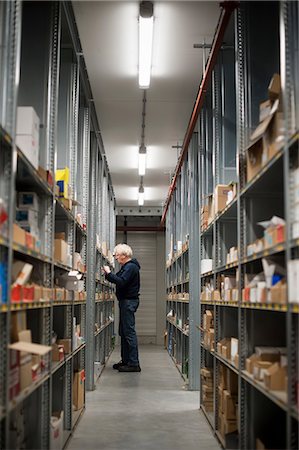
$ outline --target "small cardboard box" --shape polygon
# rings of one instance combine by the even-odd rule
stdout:
[[[250,357],[246,358],[246,371],[250,373],[251,374],[253,374],[253,365],[256,361],[260,360],[259,356],[254,353]]]
[[[209,310],[206,310],[203,316],[203,328],[206,330],[210,329],[213,323],[213,312]]]
[[[78,410],[84,407],[85,385],[85,372],[86,371],[82,370],[78,372],[75,372],[73,382],[73,403],[75,410]]]
[[[234,372],[233,371],[228,369],[227,372],[227,391],[232,395],[236,395],[238,392],[238,375]]]
[[[281,282],[278,283],[270,288],[271,296],[271,302],[273,303],[282,304],[286,304],[287,302],[287,286],[285,283]]]
[[[65,338],[63,339],[58,339],[57,342],[58,345],[62,345],[64,348],[64,352],[67,354],[71,353],[72,349],[71,343],[71,339],[69,338]]]
[[[265,371],[264,376],[264,381],[266,388],[270,389],[271,390],[284,390],[285,388],[285,379],[287,375],[286,367],[282,367],[277,363],[275,363],[272,365]]]
[[[231,189],[229,185],[218,185],[215,187],[214,198],[214,214],[216,215],[223,210],[226,206],[227,199],[227,195],[228,193]]]
[[[229,420],[236,419],[236,397],[231,395],[229,391],[225,390],[223,392],[223,412],[225,419]]]
[[[13,227],[13,242],[23,246],[26,246],[26,232],[16,224],[14,222]]]
[[[268,88],[268,91],[269,99],[273,101],[279,98],[280,93],[281,89],[281,82],[280,75],[276,73],[275,73],[270,81]]]
[[[264,137],[262,136],[248,148],[246,153],[247,165],[247,182],[249,182],[261,169],[264,163],[265,153],[267,149],[265,142]]]
[[[63,264],[67,264],[68,246],[68,245],[64,240],[60,239],[55,239],[54,254],[54,259],[63,263]]]
[[[253,374],[254,378],[260,381],[263,381],[264,379],[264,375],[266,371],[272,364],[272,362],[268,361],[255,361],[253,364]]]
[[[56,343],[52,344],[52,361],[57,362],[62,361],[64,358],[64,350],[62,344],[61,346]]]

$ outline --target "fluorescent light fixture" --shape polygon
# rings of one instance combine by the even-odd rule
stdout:
[[[146,167],[146,154],[147,156],[146,149],[146,148],[143,144],[141,147],[140,145],[138,156],[138,173],[140,176],[144,176],[145,175]]]
[[[143,206],[144,204],[144,188],[141,183],[138,192],[138,204],[139,206]]]
[[[151,68],[152,54],[153,30],[153,6],[152,2],[148,1],[144,1],[140,3],[139,28],[139,88],[145,89],[149,87],[150,83]]]

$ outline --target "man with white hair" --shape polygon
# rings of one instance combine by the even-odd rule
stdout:
[[[139,305],[140,275],[140,266],[137,260],[132,257],[132,248],[126,244],[118,244],[114,250],[114,256],[121,268],[116,274],[112,273],[109,266],[104,266],[103,270],[105,274],[105,278],[116,285],[116,295],[119,302],[120,313],[119,330],[119,334],[121,338],[121,361],[112,367],[120,372],[140,372],[141,370],[139,363],[137,335],[135,329],[135,313]]]

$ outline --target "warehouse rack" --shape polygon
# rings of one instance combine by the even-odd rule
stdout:
[[[104,264],[113,265],[111,251],[115,241],[115,200],[84,61],[71,4],[67,2],[0,2],[1,55],[0,162],[0,282],[1,286],[0,309],[0,448],[63,448],[84,408],[84,386],[91,390],[114,346],[114,296],[112,286],[102,278],[100,267]],[[18,353],[10,351],[8,346],[17,339],[13,335],[24,328],[31,330],[32,342],[46,346],[43,355],[35,358],[37,372],[35,378],[26,384],[23,390],[19,388],[20,373],[24,378],[24,369],[15,358]],[[34,157],[23,151],[17,133],[17,107],[33,107],[40,121],[38,129],[39,143],[39,155],[37,165]],[[38,200],[36,218],[39,234],[35,239],[30,225],[27,233],[15,225],[16,213],[21,197],[19,192],[30,192],[34,202]],[[25,297],[23,289],[19,299],[11,287],[14,277],[13,264],[16,260],[33,266],[32,279],[35,284],[35,297]],[[69,167],[69,194],[62,197],[55,186],[55,175],[57,168]],[[66,279],[74,268],[81,277],[81,291],[61,289],[61,279]],[[54,337],[63,341],[63,356],[54,359],[54,350],[50,353]],[[54,239],[65,240],[69,255],[59,259]],[[50,417],[57,414],[56,422]]]
[[[201,343],[194,348],[189,347],[189,353],[200,353],[200,406],[224,448],[298,448],[298,296],[294,291],[294,271],[291,267],[298,258],[298,240],[296,225],[298,150],[298,63],[298,2],[241,2],[228,24],[198,120],[198,177],[196,181],[202,222],[199,226],[199,262],[193,283],[199,282],[199,301],[200,313],[197,325]],[[280,73],[281,87],[279,112],[283,109],[280,144],[272,156],[262,162],[255,174],[251,175],[248,154],[254,142],[250,138],[259,123],[259,104],[268,98],[268,85],[274,73]],[[246,370],[252,368],[250,358],[259,347],[273,347],[282,353],[279,370],[284,373],[283,365],[287,362],[286,375],[277,390],[271,389]],[[244,291],[253,275],[264,272],[265,261],[276,266],[287,282],[287,293],[281,288],[275,300],[249,301]],[[173,250],[181,235],[176,233],[182,218],[178,204],[180,180],[173,193],[166,218],[168,241],[168,252]],[[273,215],[285,219],[285,234],[268,245],[250,250],[250,245],[261,240],[264,231],[256,222],[270,220]],[[235,196],[202,226],[217,185],[230,185]],[[166,268],[167,292],[180,292],[177,287],[181,267],[174,258],[171,266]],[[190,230],[197,210],[196,206],[184,228],[190,233],[189,247],[197,243],[197,237]],[[223,288],[224,277],[234,283],[228,295]],[[188,158],[193,157],[193,147],[189,147]],[[174,299],[167,309],[174,308]],[[193,280],[191,270],[189,284]],[[190,190],[189,197],[195,192]]]

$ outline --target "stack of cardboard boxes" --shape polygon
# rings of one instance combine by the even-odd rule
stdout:
[[[265,388],[269,390],[287,391],[287,367],[286,348],[270,347],[255,347],[255,353],[246,359],[246,371],[253,376],[254,379],[264,383]]]
[[[35,192],[18,192],[18,206],[16,212],[16,222],[13,227],[13,238],[14,242],[27,248],[35,251],[40,252],[41,250],[41,245],[39,229],[39,198]]]
[[[237,193],[237,186],[235,182],[233,182],[227,185],[220,184],[215,187],[214,193],[208,196],[204,200],[204,204],[201,208],[201,231],[203,232],[214,219],[235,197]]]
[[[238,367],[239,361],[239,356],[238,339],[233,337],[229,337],[231,338],[224,338],[218,342],[217,343],[217,353],[224,358],[228,360]]]
[[[262,168],[282,147],[284,143],[284,135],[285,131],[284,126],[282,110],[282,103],[280,100],[281,87],[279,74],[274,74],[270,82],[268,89],[269,98],[260,104],[260,123],[254,132],[251,136],[252,143],[247,150],[247,182],[249,182]]]
[[[202,400],[202,405],[205,409],[208,413],[209,412],[213,411],[213,369],[207,367],[203,367],[200,371],[201,377]]]
[[[11,313],[11,342],[13,343],[8,346],[11,351],[10,372],[9,380],[10,384],[10,399],[13,399],[21,391],[29,387],[32,383],[40,378],[45,372],[49,370],[49,359],[47,355],[51,350],[51,347],[33,343],[32,342],[31,330],[27,328],[27,324],[26,311],[21,311]]]
[[[214,350],[214,341],[215,337],[214,328],[214,323],[213,312],[210,310],[205,310],[204,314],[203,315],[203,327],[202,325],[203,333],[203,341],[204,347],[212,351]]]
[[[220,381],[218,387],[218,402],[219,406],[218,411],[218,429],[223,438],[227,434],[232,433],[237,431],[237,410],[238,388],[238,378],[237,374],[232,371],[228,368],[221,364],[220,367]]]
[[[11,302],[15,303],[24,302],[51,301],[52,297],[52,289],[42,286],[36,284],[31,281],[31,277],[33,269],[33,265],[26,263],[22,261],[15,260],[12,267],[12,276],[11,297]]]

